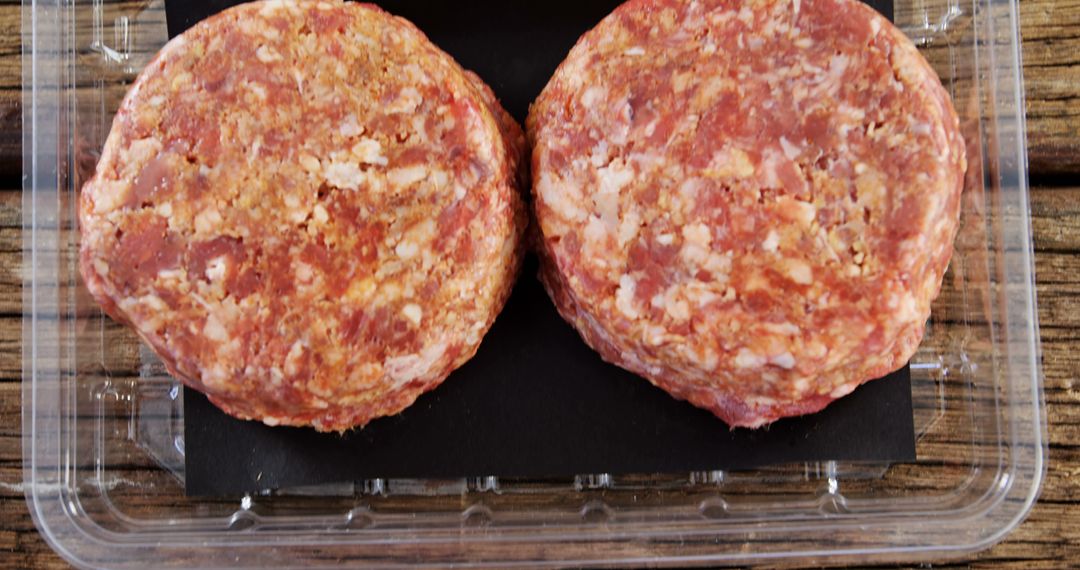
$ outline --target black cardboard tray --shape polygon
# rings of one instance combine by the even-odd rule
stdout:
[[[399,416],[382,419],[342,436],[305,429],[273,427],[231,419],[194,391],[185,391],[186,484],[189,495],[224,495],[295,486],[379,478],[453,478],[469,476],[560,477],[596,473],[666,473],[722,469],[744,469],[779,463],[826,460],[909,461],[916,458],[908,368],[863,386],[816,415],[784,420],[762,430],[731,430],[709,413],[676,400],[632,374],[601,361],[560,318],[535,277],[535,259],[530,259],[511,299],[473,360]],[[377,4],[416,23],[437,44],[490,83],[510,112],[520,119],[577,38],[620,3],[612,0],[478,1],[388,0]],[[166,0],[170,36],[175,35],[201,19],[239,2],[223,0]],[[891,1],[870,4],[891,16]]]

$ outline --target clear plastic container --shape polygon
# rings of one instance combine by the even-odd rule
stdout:
[[[590,473],[566,480],[507,480],[492,477],[446,481],[378,480],[215,500],[188,499],[183,492],[183,413],[178,386],[130,332],[106,319],[78,282],[76,196],[103,142],[125,87],[167,38],[162,0],[24,0],[25,252],[24,382],[25,486],[30,511],[44,538],[70,562],[92,568],[460,565],[464,566],[713,565],[796,559],[806,563],[928,560],[968,555],[996,543],[1020,523],[1036,499],[1045,468],[1046,454],[1028,203],[1017,6],[1013,0],[896,0],[896,23],[918,43],[953,95],[969,141],[970,172],[956,254],[913,369],[918,461],[895,465],[833,462],[787,465],[747,472],[700,472],[624,477]]]

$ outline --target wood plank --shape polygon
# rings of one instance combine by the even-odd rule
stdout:
[[[1080,69],[1080,0],[1023,0],[1020,4],[1021,29],[1028,124],[1029,162],[1031,172],[1038,176],[1080,173]]]

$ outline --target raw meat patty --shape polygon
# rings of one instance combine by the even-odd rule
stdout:
[[[864,382],[901,368],[915,352],[953,250],[965,167],[965,149],[951,102],[934,72],[904,35],[875,11],[854,0],[763,0],[747,2],[713,0],[629,0],[579,41],[532,108],[528,124],[533,150],[534,192],[544,283],[560,312],[605,359],[641,375],[678,398],[707,409],[732,426],[758,427],[783,417],[815,412]]]
[[[169,43],[135,83],[118,113],[94,177],[83,188],[81,207],[81,270],[88,288],[110,316],[127,323],[162,357],[171,372],[231,415],[277,425],[313,426],[322,431],[344,430],[402,410],[471,357],[508,296],[520,263],[526,216],[517,181],[525,137],[478,78],[467,73],[408,22],[365,4],[298,0],[256,2],[229,9],[201,23]]]

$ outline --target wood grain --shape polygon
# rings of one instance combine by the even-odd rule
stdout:
[[[1028,123],[1029,163],[1033,177],[1047,177],[1080,173],[1080,73],[1080,0],[1022,0],[1020,4],[1021,28]]]
[[[22,135],[21,88],[22,80],[21,51],[21,20],[20,5],[18,1],[4,0],[0,2],[0,184],[6,187],[18,187],[22,166]]]
[[[972,559],[935,566],[1024,569],[1080,567],[1080,350],[1076,349],[1080,340],[1080,0],[1022,0],[1020,10],[1024,49],[1030,159],[1033,179],[1061,184],[1032,190],[1032,224],[1034,235],[1049,438],[1049,467],[1039,503],[1025,522],[1003,542]],[[46,544],[32,524],[23,494],[21,444],[21,302],[22,266],[21,199],[18,189],[21,166],[21,94],[20,1],[0,0],[0,189],[0,224],[0,569],[68,567]],[[144,498],[146,508],[169,507],[153,496]],[[141,464],[130,465],[132,478],[148,473]]]

